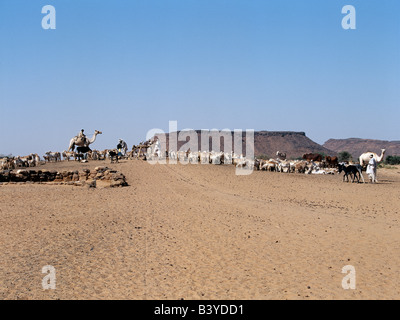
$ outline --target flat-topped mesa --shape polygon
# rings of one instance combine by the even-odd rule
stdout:
[[[0,184],[15,183],[39,183],[62,184],[93,187],[99,186],[106,187],[110,187],[127,186],[126,178],[121,172],[107,167],[96,167],[94,170],[84,169],[82,171],[74,170],[55,171],[55,170],[50,171],[46,170],[32,170],[24,169],[0,171]]]
[[[278,136],[282,137],[295,135],[306,136],[305,132],[286,131],[255,131],[255,135],[256,134],[264,136]]]
[[[165,144],[167,150],[170,150],[170,144],[178,150],[185,151],[190,147],[188,143],[192,137],[197,135],[197,148],[195,142],[196,151],[219,151],[230,152],[230,149],[237,154],[241,154],[246,155],[247,149],[256,156],[265,156],[275,158],[277,151],[286,153],[288,158],[297,158],[306,153],[318,153],[332,156],[336,156],[336,152],[324,147],[307,137],[305,132],[299,131],[270,131],[264,130],[258,131],[254,131],[254,141],[247,140],[248,136],[246,130],[242,130],[241,135],[238,136],[235,131],[211,129],[212,130],[191,130],[192,135],[186,134],[187,130],[175,131],[165,134],[165,138],[161,135],[161,145]],[[217,144],[208,136],[215,133]],[[178,136],[178,141],[171,143]],[[226,136],[230,136],[229,139],[225,139]],[[234,140],[239,138],[239,142]],[[235,151],[235,146],[239,148]],[[205,137],[206,141],[202,141]]]
[[[287,131],[270,131],[262,130],[260,131],[254,131],[254,134],[268,136],[280,136],[293,135],[297,135],[306,136],[305,132]],[[201,135],[202,131],[208,132],[209,131],[211,132],[216,130],[218,131],[222,131],[226,132],[226,131],[227,130],[209,129],[204,129],[200,130],[191,130],[196,133]],[[184,132],[186,130],[181,130],[179,131],[175,131],[168,133],[166,133],[166,135],[180,133],[180,132]],[[242,130],[242,135],[245,136],[246,132],[246,130]],[[227,132],[231,132],[232,134],[236,131],[232,130],[228,131]]]

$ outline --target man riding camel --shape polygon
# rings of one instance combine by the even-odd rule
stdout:
[[[81,139],[81,141],[85,141],[86,139],[86,135],[84,133],[84,129],[81,129],[81,130],[77,136],[78,139]]]

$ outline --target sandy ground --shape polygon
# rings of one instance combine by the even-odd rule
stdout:
[[[133,160],[107,165],[123,172],[131,186],[117,189],[105,188],[90,189],[83,187],[36,184],[0,186],[0,299],[328,299],[400,299],[400,230],[398,216],[400,205],[400,169],[378,169],[379,185],[342,183],[342,176],[330,176],[255,172],[248,176],[236,176],[232,166],[191,165],[151,165],[143,161]],[[42,290],[42,268],[47,264],[56,268],[56,290]],[[342,285],[344,265],[353,265],[356,271],[356,289],[343,290]],[[93,162],[86,164],[66,162],[42,166],[51,169],[92,168],[105,162]]]

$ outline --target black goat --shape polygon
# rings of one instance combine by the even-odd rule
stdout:
[[[361,165],[357,164],[353,165],[347,165],[344,163],[339,163],[338,167],[339,169],[339,175],[343,170],[344,172],[343,180],[344,182],[346,178],[348,183],[349,181],[349,174],[352,178],[352,184],[356,178],[358,183],[360,182],[360,178],[365,182],[363,177],[362,174],[362,169]]]
[[[118,152],[114,150],[109,150],[108,153],[111,160],[111,163],[113,163],[113,160],[115,157],[116,161],[114,161],[118,163]]]

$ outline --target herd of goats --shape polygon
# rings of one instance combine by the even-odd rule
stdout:
[[[285,173],[322,174],[333,174],[345,172],[343,180],[351,178],[352,182],[356,181],[364,180],[361,173],[362,167],[356,164],[339,163],[336,156],[328,156],[324,157],[320,154],[307,153],[303,155],[302,159],[292,160],[288,160],[285,153],[280,152],[276,152],[276,158],[272,158],[268,160],[254,158],[250,159],[244,156],[233,153],[209,151],[198,152],[186,151],[168,151],[162,152],[151,143],[147,142],[146,143],[132,147],[132,151],[112,149],[107,149],[102,151],[89,149],[84,153],[72,151],[56,152],[46,152],[42,161],[38,154],[31,154],[27,156],[19,156],[10,158],[6,157],[0,160],[0,170],[8,170],[25,167],[33,167],[48,162],[68,161],[72,160],[86,162],[89,160],[104,160],[108,159],[112,162],[118,162],[119,159],[124,159],[161,160],[166,159],[178,161],[182,163],[218,164],[231,164],[239,168],[254,170],[261,170]]]

